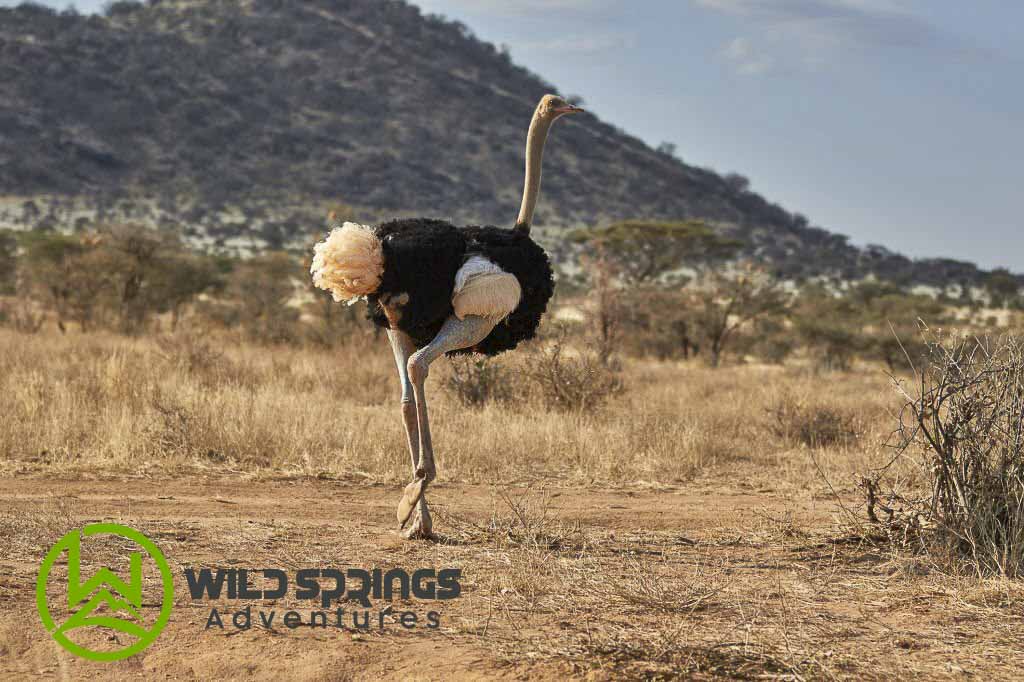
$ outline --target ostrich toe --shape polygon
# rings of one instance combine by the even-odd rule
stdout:
[[[399,503],[397,510],[397,518],[400,529],[404,527],[408,521],[422,496],[426,482],[425,477],[419,477],[406,486],[402,498]]]

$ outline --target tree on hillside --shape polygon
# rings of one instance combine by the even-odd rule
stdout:
[[[656,148],[656,151],[661,154],[672,157],[676,156],[677,149],[677,145],[674,143],[666,141],[662,141]]]
[[[714,228],[702,221],[653,221],[630,220],[591,230],[577,230],[569,234],[570,240],[582,246],[585,254],[606,259],[616,268],[619,278],[629,284],[653,282],[684,266],[719,261],[732,257],[743,244],[739,241],[719,234]]]
[[[984,286],[989,294],[992,306],[997,308],[1014,307],[1020,307],[1020,283],[1017,278],[1005,268],[996,268],[987,275],[984,281]]]
[[[25,225],[32,225],[41,216],[41,212],[35,201],[31,200],[27,200],[22,203],[22,209],[21,222]]]
[[[750,180],[741,174],[737,173],[728,173],[723,177],[726,183],[737,192],[747,192],[750,188]]]

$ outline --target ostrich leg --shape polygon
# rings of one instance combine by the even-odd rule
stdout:
[[[454,316],[447,319],[436,337],[425,347],[413,353],[409,358],[407,367],[408,379],[412,383],[419,440],[419,460],[414,471],[414,480],[407,487],[399,506],[399,525],[404,528],[415,505],[419,503],[419,512],[411,526],[403,531],[403,535],[408,538],[431,536],[431,524],[424,493],[427,486],[436,477],[436,469],[434,460],[424,387],[431,363],[446,352],[473,346],[483,340],[493,328],[495,323],[486,317],[469,316],[461,320]],[[403,521],[402,516],[406,509],[410,510]]]
[[[414,477],[419,464],[420,454],[420,447],[416,405],[412,385],[410,381],[407,368],[409,359],[416,349],[415,342],[405,333],[396,329],[389,329],[387,333],[393,351],[401,385],[401,410]],[[429,526],[429,513],[422,497],[422,478],[409,485],[398,511],[399,526],[404,526],[419,503],[418,512],[421,516],[426,516],[425,523]]]

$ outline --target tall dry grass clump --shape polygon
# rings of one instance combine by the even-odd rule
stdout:
[[[542,405],[545,410],[582,415],[595,415],[601,408],[623,395],[625,386],[620,363],[611,361],[600,351],[581,343],[571,343],[566,329],[562,326],[542,340],[527,346],[517,353],[494,358],[474,356],[457,356],[450,358],[449,370],[443,384],[446,391],[465,406],[478,408],[489,403],[500,403],[507,406]]]
[[[788,392],[781,392],[778,396],[767,408],[770,421],[769,428],[776,437],[813,448],[848,445],[856,441],[859,433],[858,416],[855,412],[816,400],[796,396]]]
[[[567,332],[563,329],[556,333],[548,343],[536,349],[529,361],[522,364],[523,374],[530,382],[548,409],[579,413],[593,412],[623,392],[624,383],[617,366],[610,361],[606,350],[596,350],[586,347],[573,350],[567,342]]]
[[[916,375],[916,387],[904,392],[906,402],[902,411],[896,443],[900,455],[916,457],[930,485],[928,492],[913,500],[890,492],[887,501],[879,500],[877,476],[866,482],[869,515],[875,520],[901,532],[903,537],[918,537],[925,549],[967,566],[978,575],[998,574],[1010,577],[1024,576],[1024,341],[1014,336],[998,338],[966,338],[928,339],[927,364]]]
[[[478,408],[493,402],[508,403],[514,396],[514,385],[509,371],[498,361],[483,357],[461,355],[451,357],[449,371],[443,382],[444,389],[465,407]]]

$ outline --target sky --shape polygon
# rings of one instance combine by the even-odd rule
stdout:
[[[879,244],[914,257],[951,257],[1024,273],[1024,192],[1019,165],[1024,155],[1024,87],[1024,42],[1019,37],[1024,20],[1024,2],[1002,0],[412,0],[424,10],[464,22],[479,38],[508,47],[514,59],[555,85],[562,94],[580,95],[593,113],[654,145],[670,141],[686,163],[749,176],[755,191],[831,231],[847,234],[856,245]],[[82,11],[95,11],[103,1],[45,3],[61,8],[73,3]]]

